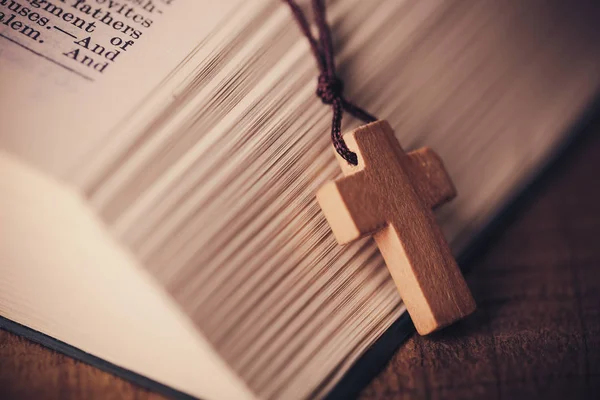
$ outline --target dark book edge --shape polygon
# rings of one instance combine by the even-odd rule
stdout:
[[[534,177],[508,201],[460,255],[457,260],[465,272],[469,270],[475,259],[487,249],[499,232],[509,224],[528,201],[532,199],[536,192],[571,155],[575,149],[583,145],[589,132],[585,129],[595,120],[600,109],[600,95],[593,100],[575,124],[571,127],[570,132]],[[329,400],[355,398],[387,364],[403,342],[416,332],[408,313],[404,313],[385,332],[359,359],[329,393],[325,398]],[[0,316],[0,328],[10,332],[99,369],[115,375],[147,389],[175,399],[195,399],[195,397],[116,365],[52,337]]]
[[[178,399],[192,400],[197,399],[190,395],[172,388],[100,358],[68,344],[45,334],[13,321],[0,315],[0,328],[25,338],[31,341],[80,361],[84,363],[122,378],[142,387],[164,395],[168,397]]]

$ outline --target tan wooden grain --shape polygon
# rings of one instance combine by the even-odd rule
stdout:
[[[406,154],[400,145],[387,121],[378,121],[357,129],[345,135],[344,139],[350,148],[357,153],[359,161],[358,166],[352,166],[338,156],[345,177],[324,185],[317,194],[318,201],[339,243],[344,244],[364,236],[373,235],[417,329],[420,334],[428,334],[467,316],[475,310],[475,303],[448,245],[433,215],[432,208],[442,204],[455,196],[455,189],[439,157],[430,149],[422,149]]]

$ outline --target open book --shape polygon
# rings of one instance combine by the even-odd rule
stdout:
[[[337,246],[315,200],[315,191],[326,181],[341,175],[329,141],[330,110],[314,96],[317,66],[286,5],[276,0],[135,0],[0,0],[0,315],[120,367],[190,395],[208,399],[274,398],[293,399],[325,396],[366,351],[406,311],[378,251],[370,239],[345,247]],[[328,17],[333,27],[337,60],[348,98],[391,123],[406,150],[427,144],[440,154],[458,189],[458,198],[437,214],[455,253],[460,254],[486,225],[534,176],[567,139],[567,132],[597,92],[600,82],[600,56],[585,7],[573,7],[566,2],[428,1],[328,1]],[[358,123],[345,117],[346,130]]]

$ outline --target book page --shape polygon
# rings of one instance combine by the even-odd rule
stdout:
[[[173,301],[142,268],[131,254],[114,240],[88,204],[77,192],[0,150],[0,278],[0,315],[73,346],[87,353],[196,397],[206,399],[254,399],[253,395],[242,381],[231,370]]]
[[[112,129],[135,109],[169,73],[231,13],[240,1],[234,0],[210,1],[174,0],[0,0],[0,119],[2,126],[0,133],[0,147],[61,178],[70,179],[69,171],[79,168],[86,158],[93,154]]]

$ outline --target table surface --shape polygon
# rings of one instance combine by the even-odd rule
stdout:
[[[482,252],[468,267],[467,279],[478,303],[478,311],[466,320],[428,337],[414,336],[405,343],[382,372],[361,394],[362,399],[497,398],[528,398],[600,398],[600,206],[600,118],[594,118],[571,147],[518,205]],[[0,399],[162,399],[162,397],[121,379],[0,329]]]

